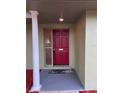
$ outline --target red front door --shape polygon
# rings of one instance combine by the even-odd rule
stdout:
[[[69,65],[69,29],[54,29],[53,32],[53,64],[56,65]]]

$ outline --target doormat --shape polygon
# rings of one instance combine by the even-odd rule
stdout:
[[[64,74],[73,73],[73,70],[69,69],[55,69],[53,70],[49,70],[48,74]]]

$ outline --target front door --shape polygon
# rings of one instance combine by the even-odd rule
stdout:
[[[69,65],[69,29],[53,29],[53,65]]]

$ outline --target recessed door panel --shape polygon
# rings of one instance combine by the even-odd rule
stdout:
[[[53,64],[56,65],[69,65],[69,30],[67,29],[54,29],[53,32]]]
[[[68,40],[68,37],[66,36],[62,36],[61,39],[61,47],[66,48],[68,48],[68,42],[69,44]]]
[[[59,36],[55,36],[57,37],[53,37],[54,43],[53,41],[53,46],[55,46],[55,48],[59,48],[60,46],[60,40],[61,40]]]

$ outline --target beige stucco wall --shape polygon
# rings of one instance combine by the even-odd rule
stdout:
[[[32,27],[31,29],[31,24],[27,24],[29,25],[26,25],[26,69],[32,69],[32,32],[31,34]]]
[[[86,36],[85,45],[85,88],[88,89],[97,89],[97,14],[96,10],[89,10],[87,11],[86,12],[86,31],[85,36],[86,34],[85,38]]]
[[[44,54],[43,39],[43,28],[47,28],[51,29],[56,28],[68,28],[70,29],[69,34],[69,59],[70,67],[74,68],[75,64],[75,48],[74,44],[75,46],[74,37],[74,25],[72,24],[39,24],[39,56],[40,64],[40,68],[47,68],[45,65],[44,58]],[[27,24],[26,27],[26,31],[27,29],[26,34],[26,64],[27,68],[32,68],[32,57],[31,59],[32,55],[32,35],[31,28],[31,24]]]
[[[80,79],[83,85],[85,85],[85,13],[84,11],[83,16],[81,16],[79,20],[77,22],[75,26],[75,42],[76,52],[76,56],[75,69],[78,75],[78,76]]]
[[[83,12],[82,16],[80,18],[77,22],[75,26],[75,48],[76,48],[75,50],[76,56],[75,69],[81,81],[85,88],[86,89],[91,89],[89,90],[96,89],[97,89],[97,53],[96,55],[97,51],[97,19],[96,10],[88,10],[85,12]]]

